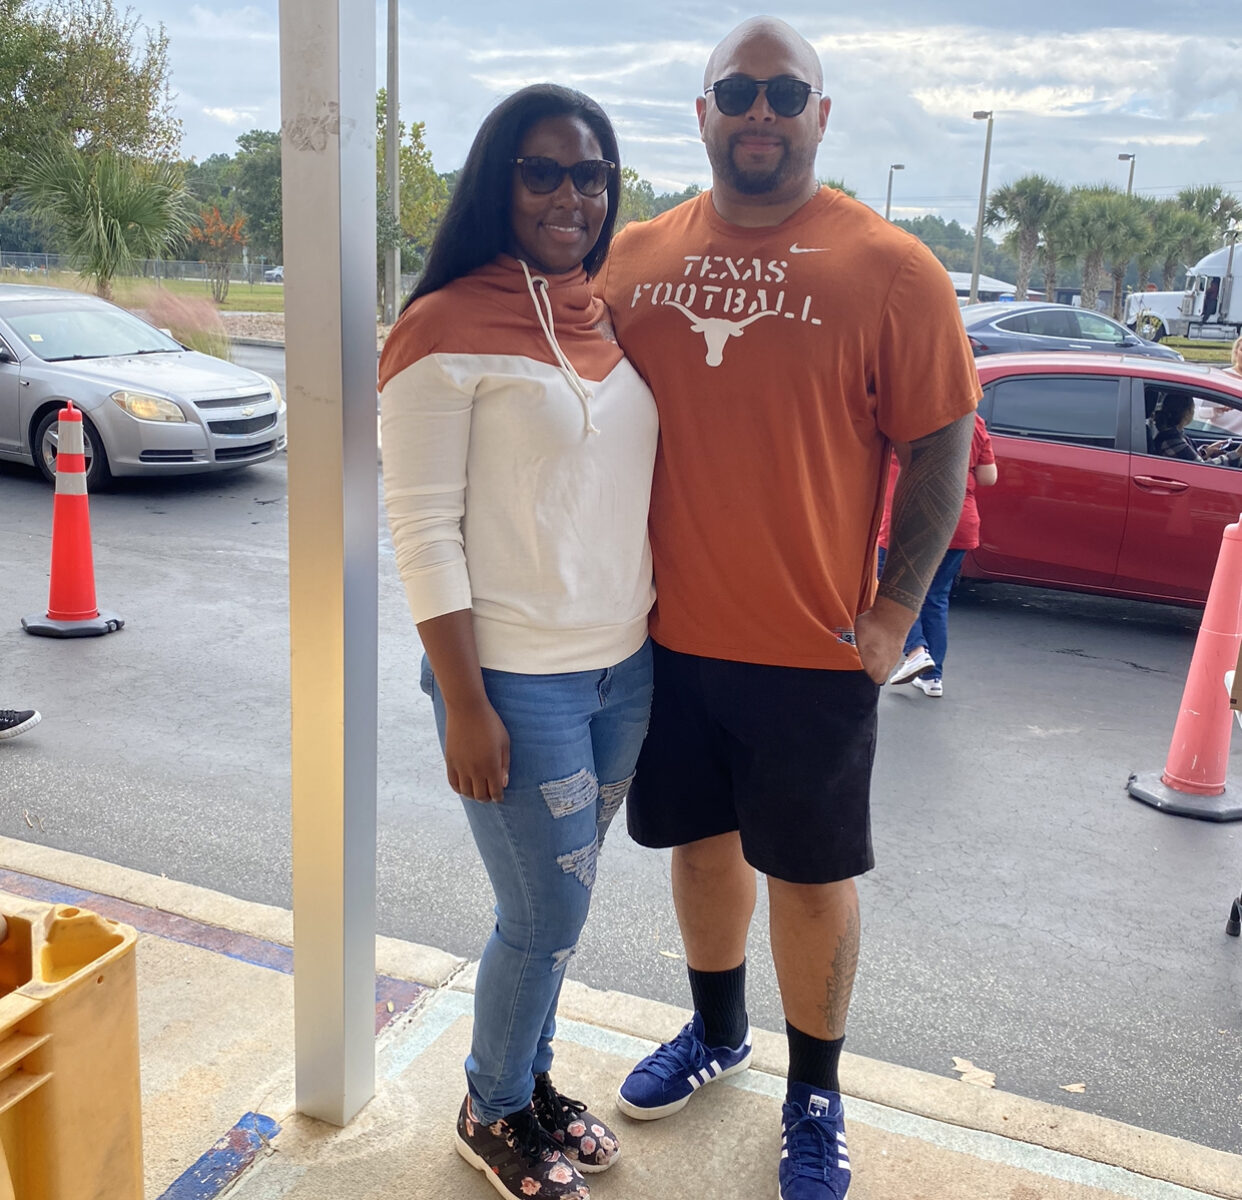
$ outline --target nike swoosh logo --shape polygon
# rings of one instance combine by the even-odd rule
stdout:
[[[790,246],[789,252],[793,254],[827,252],[828,247],[800,247],[796,243]]]

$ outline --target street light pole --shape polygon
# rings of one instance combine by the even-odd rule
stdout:
[[[1118,153],[1118,161],[1129,161],[1129,170],[1127,188],[1126,192],[1127,196],[1131,196],[1133,189],[1134,172],[1136,155],[1133,153]]]
[[[987,125],[978,214],[975,237],[974,255],[970,290],[968,302],[973,305],[978,299],[978,283],[980,270],[983,228],[986,207],[988,174],[993,125],[993,111],[977,110],[972,113],[972,118],[978,120],[986,119]]]
[[[891,164],[889,168],[886,200],[885,217],[886,221],[890,219],[893,179],[893,172],[905,169],[903,164]]]
[[[399,180],[399,105],[398,96],[399,0],[388,0],[387,45],[387,71],[385,159],[387,189],[390,207],[396,227],[400,226]],[[385,249],[384,324],[391,324],[396,320],[400,277],[401,249],[399,244]]]

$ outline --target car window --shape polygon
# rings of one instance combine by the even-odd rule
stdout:
[[[1118,345],[1128,336],[1125,330],[1107,319],[1094,313],[1077,310],[1072,313],[1078,326],[1079,336],[1092,340],[1110,342]]]
[[[989,429],[994,433],[1101,448],[1115,448],[1118,422],[1119,385],[1117,377],[1042,375],[1003,380],[994,387]]]
[[[28,311],[6,311],[6,319],[10,328],[32,353],[46,361],[179,351],[180,345],[163,333],[121,309],[102,307],[77,308],[58,302],[32,305]]]
[[[1028,333],[1028,313],[1019,313],[994,322],[997,328],[1016,333]]]
[[[1072,338],[1078,336],[1077,326],[1073,319],[1073,310],[1063,307],[1031,311],[1027,315],[1027,331],[1032,334],[1049,337]]]

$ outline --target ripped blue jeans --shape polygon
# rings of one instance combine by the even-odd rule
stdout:
[[[525,1107],[531,1099],[534,1075],[550,1070],[557,1003],[567,961],[575,949],[587,917],[600,845],[627,792],[650,715],[651,643],[612,668],[551,675],[527,675],[484,669],[486,694],[510,735],[510,781],[500,804],[463,799],[466,815],[496,896],[496,924],[482,954],[477,976],[473,1036],[466,1072],[474,1113],[485,1124]],[[444,702],[425,657],[421,684],[432,700],[442,747],[445,727]]]

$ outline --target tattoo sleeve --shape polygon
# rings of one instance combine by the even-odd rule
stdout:
[[[902,467],[893,498],[890,541],[878,593],[915,612],[919,610],[962,512],[974,419],[973,412],[922,438],[897,448]]]

